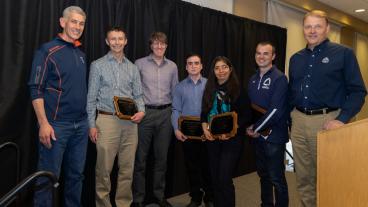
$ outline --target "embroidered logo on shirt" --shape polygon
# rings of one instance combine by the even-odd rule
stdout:
[[[80,56],[80,59],[83,64],[85,64],[84,59],[84,58]]]
[[[329,63],[329,58],[328,57],[324,57],[321,62],[326,64]]]
[[[269,89],[269,88],[271,84],[271,78],[266,78],[268,79],[265,79],[262,85],[262,88],[265,89]]]

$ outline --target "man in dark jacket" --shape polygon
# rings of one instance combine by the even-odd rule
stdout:
[[[247,134],[251,137],[255,138],[254,140],[256,152],[256,160],[257,172],[260,178],[262,207],[267,206],[288,207],[288,189],[285,176],[284,156],[285,148],[285,144],[288,140],[287,116],[288,118],[287,96],[288,84],[286,76],[271,63],[275,57],[275,47],[269,42],[262,42],[257,45],[255,59],[258,66],[257,73],[251,77],[248,87],[248,92],[251,102],[251,106],[253,110],[255,119],[254,124],[247,129]]]
[[[63,17],[60,18],[60,24],[63,30],[55,39],[42,45],[35,55],[33,61],[31,75],[28,83],[33,106],[37,117],[39,128],[39,149],[38,170],[43,170],[53,172],[58,178],[61,170],[61,164],[64,163],[63,167],[65,180],[64,193],[64,206],[81,206],[80,196],[81,197],[83,174],[88,138],[88,126],[86,108],[86,99],[87,93],[86,76],[87,72],[86,67],[85,54],[77,47],[81,45],[78,40],[81,36],[85,26],[86,15],[81,8],[74,6],[70,6],[63,11]],[[51,193],[46,190],[35,191],[34,206],[52,206],[52,200]],[[47,182],[40,178],[37,183],[41,184]]]

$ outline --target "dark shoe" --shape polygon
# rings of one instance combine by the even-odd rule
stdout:
[[[165,199],[161,200],[158,200],[157,203],[160,207],[172,207],[172,205]]]
[[[137,203],[133,202],[131,205],[131,207],[144,207],[144,204],[141,202],[135,202]]]
[[[192,200],[191,201],[186,207],[199,207],[201,204],[201,202],[197,202]]]
[[[209,202],[205,202],[205,207],[214,207],[214,203],[211,201],[207,201]]]

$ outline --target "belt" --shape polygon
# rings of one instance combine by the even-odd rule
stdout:
[[[115,113],[102,111],[103,110],[98,110],[98,114],[111,115],[115,115]]]
[[[320,109],[308,110],[304,108],[298,107],[296,107],[297,110],[307,115],[312,115],[327,114],[330,112],[338,110],[337,108],[324,108]]]
[[[157,105],[159,106],[153,105],[145,105],[146,108],[151,109],[161,110],[171,106],[171,104],[167,104],[163,105]]]

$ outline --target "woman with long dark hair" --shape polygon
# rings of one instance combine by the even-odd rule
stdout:
[[[214,188],[214,203],[215,207],[235,207],[235,191],[232,179],[242,151],[246,125],[250,123],[251,118],[251,114],[249,106],[249,101],[242,88],[238,80],[236,73],[232,64],[228,58],[222,56],[218,56],[213,61],[204,93],[202,101],[202,108],[201,119],[204,135],[207,141],[207,146],[209,158],[209,165]],[[209,130],[209,121],[212,116],[233,111],[238,114],[238,133],[233,137],[220,136],[216,140]]]

